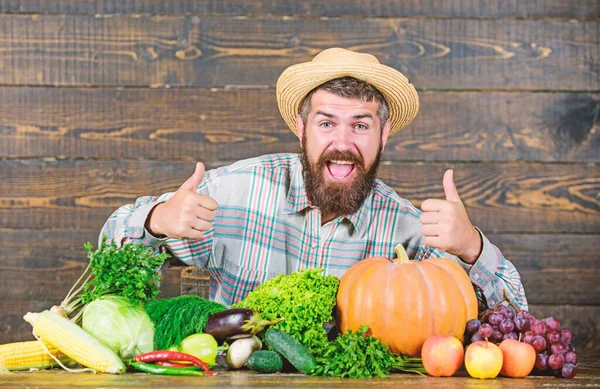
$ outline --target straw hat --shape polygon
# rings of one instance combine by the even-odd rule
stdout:
[[[312,61],[293,65],[284,70],[277,81],[276,90],[277,101],[281,115],[291,130],[297,135],[296,120],[302,101],[311,90],[330,80],[348,76],[361,80],[373,86],[384,96],[389,108],[389,115],[391,124],[390,135],[398,131],[413,120],[419,109],[419,99],[415,88],[401,72],[382,64],[373,55],[354,52],[340,48],[331,48],[323,51],[314,57]]]

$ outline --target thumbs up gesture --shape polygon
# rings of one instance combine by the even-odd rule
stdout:
[[[211,222],[215,217],[215,211],[218,206],[217,202],[211,197],[197,193],[197,188],[202,182],[204,177],[205,169],[204,165],[199,162],[196,166],[194,174],[184,182],[181,186],[169,200],[154,207],[146,222],[146,227],[154,236],[167,236],[173,238],[199,239],[203,237],[204,233],[211,228]]]
[[[421,232],[425,237],[425,244],[445,251],[461,258],[468,263],[474,263],[480,255],[482,244],[482,239],[479,233],[473,226],[469,218],[455,186],[453,176],[453,170],[447,170],[443,177],[443,186],[445,194],[445,200],[433,199],[427,199],[421,204],[422,214],[420,218],[422,225]]]

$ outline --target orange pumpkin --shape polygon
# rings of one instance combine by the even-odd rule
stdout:
[[[472,285],[466,273],[458,264],[447,258],[431,258],[421,261],[409,260],[403,246],[399,244],[396,248],[398,259],[392,260],[382,257],[367,258],[353,265],[341,278],[337,297],[338,321],[343,334],[348,330],[358,330],[361,325],[368,325],[373,335],[390,347],[391,351],[412,356],[419,356],[423,344],[429,336],[447,334],[454,336],[462,341],[467,321],[477,317],[477,299]]]

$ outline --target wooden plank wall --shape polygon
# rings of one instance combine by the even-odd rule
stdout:
[[[142,195],[174,190],[192,173],[197,159],[213,167],[265,153],[298,151],[297,139],[286,127],[276,108],[274,86],[279,73],[290,64],[311,59],[322,48],[337,46],[371,52],[383,62],[404,72],[420,91],[422,109],[414,123],[390,140],[379,176],[417,205],[427,197],[443,197],[441,180],[444,169],[454,167],[458,189],[475,224],[482,228],[520,270],[533,314],[555,316],[574,331],[577,351],[582,355],[600,355],[600,173],[600,3],[596,0],[456,0],[451,2],[408,0],[257,2],[250,0],[103,0],[0,0],[0,343],[33,338],[22,314],[47,308],[62,299],[87,262],[82,244],[95,239],[110,212]],[[170,273],[165,287],[168,294],[177,293],[178,274]]]

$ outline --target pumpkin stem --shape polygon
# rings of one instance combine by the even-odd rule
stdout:
[[[401,264],[408,263],[409,263],[409,259],[405,249],[401,243],[400,243],[395,246],[395,250],[397,257],[397,263]]]

